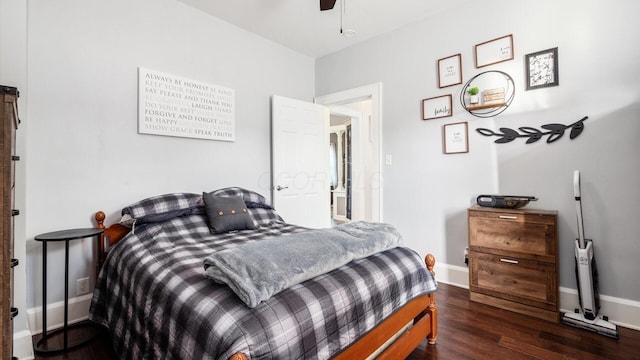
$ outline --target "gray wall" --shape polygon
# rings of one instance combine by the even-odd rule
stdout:
[[[383,81],[383,153],[393,155],[393,165],[384,167],[384,220],[398,225],[408,245],[423,253],[434,252],[441,267],[462,267],[462,253],[467,241],[466,210],[475,194],[496,192],[537,195],[540,199],[533,207],[560,211],[561,286],[575,287],[571,265],[571,241],[576,235],[570,176],[575,168],[583,171],[587,236],[595,238],[604,294],[640,301],[640,288],[632,285],[639,269],[637,206],[640,175],[638,152],[638,66],[640,24],[633,18],[640,6],[631,0],[588,2],[543,0],[528,8],[520,2],[502,1],[469,2],[467,7],[435,16],[341,52],[315,60],[303,56],[172,0],[96,3],[76,0],[19,2],[0,0],[0,83],[21,87],[20,110],[24,123],[18,137],[24,162],[18,167],[18,201],[24,215],[17,220],[17,254],[23,267],[17,272],[16,297],[19,309],[40,305],[40,247],[32,239],[39,233],[73,227],[92,227],[91,214],[104,209],[113,222],[122,206],[147,196],[176,191],[199,191],[237,184],[269,194],[269,98],[273,93],[308,101],[319,95]],[[137,66],[225,86],[236,90],[236,143],[137,135]],[[509,72],[516,81],[517,94],[511,108],[494,119],[479,119],[466,114],[456,101],[453,118],[421,121],[420,99],[451,93],[456,99],[461,86],[437,89],[436,60],[462,52],[464,81],[483,70],[473,68],[473,45],[508,33],[514,33],[516,60],[489,67]],[[588,114],[585,133],[572,141],[566,137],[555,143],[497,145],[475,133],[477,127],[499,128],[573,122]],[[560,50],[560,87],[524,92],[524,54],[557,46]],[[457,121],[470,121],[470,154],[442,155],[441,125]],[[91,245],[72,245],[71,279],[91,275]],[[63,299],[62,288],[51,285],[49,303]],[[25,310],[15,322],[17,332],[25,328]],[[50,281],[62,281],[62,268],[51,271]],[[61,249],[52,249],[52,262],[62,262]]]
[[[55,2],[39,1],[22,2],[12,15],[27,13],[21,20],[13,20],[12,27],[26,34],[21,40],[27,50],[25,74],[16,83],[22,82],[22,115],[29,143],[24,154],[26,175],[18,181],[26,186],[25,235],[15,243],[27,259],[19,259],[26,269],[26,283],[19,289],[26,304],[18,304],[21,310],[41,305],[41,246],[32,239],[40,233],[63,229],[93,226],[92,215],[98,210],[105,210],[109,223],[116,220],[122,207],[146,197],[171,192],[201,192],[234,185],[256,190],[268,196],[270,180],[270,96],[276,94],[312,102],[314,93],[314,60],[205,14],[174,0],[89,2],[77,0],[64,0]],[[171,74],[235,89],[236,142],[226,142],[137,134],[137,70],[139,66]],[[75,297],[75,278],[93,275],[92,262],[94,246],[87,241],[71,243],[70,296]],[[50,246],[48,303],[63,300],[63,246]],[[11,64],[20,60],[4,57],[6,43],[3,39],[3,58]],[[8,72],[2,71],[0,81],[11,80]],[[2,0],[3,9],[9,8],[9,1]],[[7,31],[10,26],[3,23],[2,30]]]
[[[640,300],[640,287],[631,285],[640,269],[637,259],[640,255],[638,214],[640,169],[638,136],[640,132],[638,117],[640,92],[637,82],[640,76],[637,60],[640,54],[640,25],[634,17],[640,10],[640,4],[630,0],[602,1],[538,1],[530,7],[516,1],[491,0],[482,2],[471,2],[453,12],[440,14],[345,50],[316,60],[316,93],[320,95],[379,81],[383,81],[383,153],[393,155],[393,165],[384,168],[384,220],[397,225],[409,245],[422,253],[433,252],[442,269],[464,267],[462,254],[467,241],[466,209],[478,193],[535,195],[541,199],[528,208],[559,210],[561,286],[575,288],[572,254],[576,228],[572,183],[573,170],[582,170],[586,235],[594,239],[601,279],[600,293],[625,299]],[[476,118],[465,112],[458,100],[461,85],[438,89],[436,73],[437,60],[458,53],[462,53],[463,83],[480,72],[493,69],[507,72],[515,79],[516,97],[508,110],[492,119]],[[571,141],[567,135],[553,144],[542,142],[526,145],[522,139],[499,146],[475,131],[479,127],[497,129],[501,127],[539,126],[551,123],[570,124],[588,115],[583,134]],[[560,87],[524,91],[524,55],[558,46]],[[474,68],[474,44],[513,33],[515,60],[480,69]],[[442,125],[468,120],[470,148],[469,154],[442,155]],[[452,93],[455,102],[453,118],[421,121],[420,104],[422,99]]]

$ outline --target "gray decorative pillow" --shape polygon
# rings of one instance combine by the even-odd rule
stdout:
[[[252,219],[242,198],[234,196],[230,197],[226,196],[215,196],[209,193],[203,193],[203,197],[208,223],[211,231],[218,234],[236,230],[240,230],[255,229],[256,227]]]
[[[238,187],[228,187],[209,192],[212,194],[218,196],[236,196],[242,198],[249,209],[254,208],[260,208],[273,209],[265,197],[253,191]]]
[[[167,194],[150,197],[130,205],[122,209],[122,215],[129,214],[132,218],[139,219],[151,215],[163,214],[169,212],[197,207],[201,196],[197,194],[189,193],[170,193]]]

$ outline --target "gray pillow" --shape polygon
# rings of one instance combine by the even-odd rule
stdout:
[[[255,229],[256,227],[252,219],[242,198],[238,197],[215,196],[208,193],[203,193],[203,197],[208,223],[211,231],[218,234],[236,230],[240,230]]]

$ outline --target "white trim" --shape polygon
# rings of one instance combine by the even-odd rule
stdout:
[[[469,288],[468,275],[468,269],[464,267],[452,265],[441,263],[436,262],[434,269],[436,273],[435,278],[439,282],[467,289]]]
[[[603,295],[599,295],[600,305],[599,315],[604,315],[608,317],[609,321],[619,326],[636,330],[640,330],[640,302],[632,300]],[[579,308],[579,302],[578,293],[576,289],[560,287],[560,306],[561,312],[573,312],[575,308]]]
[[[13,356],[21,360],[34,359],[33,348],[32,335],[29,330],[23,330],[13,334]]]
[[[601,308],[599,314],[608,316],[609,320],[619,326],[636,330],[640,330],[640,302],[606,295],[600,295],[600,304]],[[441,263],[436,263],[435,268],[436,274],[436,278],[439,282],[467,289],[469,288],[468,273],[468,268]],[[574,289],[563,287],[559,287],[559,300],[561,312],[573,312],[574,308],[579,307],[578,291]]]
[[[372,219],[375,221],[383,221],[383,174],[382,137],[382,82],[376,83],[355,88],[315,97],[313,102],[327,106],[335,106],[370,99],[372,105],[371,122],[377,125],[378,129],[378,155],[377,168],[379,176],[379,180],[377,196],[379,203],[371,205],[378,208],[378,219]]]
[[[87,294],[78,297],[70,298],[68,302],[68,323],[71,324],[79,322],[88,319],[88,314],[90,305],[92,298],[92,294]],[[61,301],[47,305],[47,329],[51,330],[63,327],[64,317],[64,301]],[[42,306],[27,309],[27,314],[29,325],[33,335],[42,333]]]

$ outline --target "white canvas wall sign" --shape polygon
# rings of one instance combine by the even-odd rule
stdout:
[[[461,84],[462,80],[461,54],[457,54],[438,60],[438,87],[441,88]]]
[[[426,120],[452,116],[452,94],[440,96],[424,99],[422,101],[422,116],[423,120]]]
[[[160,72],[140,67],[138,73],[138,132],[142,134],[149,134],[226,141],[235,141],[235,93],[233,89]]]
[[[459,122],[443,125],[443,153],[447,154],[469,153],[468,130],[468,122]]]
[[[505,36],[484,42],[475,46],[475,52],[476,68],[487,66],[514,59],[513,44],[513,35],[510,34]]]

